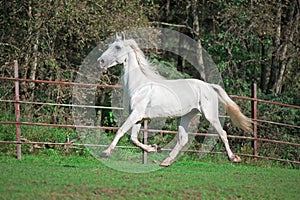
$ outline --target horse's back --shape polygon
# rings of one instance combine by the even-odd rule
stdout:
[[[151,94],[147,108],[147,114],[149,118],[171,116],[171,117],[180,116],[184,115],[190,112],[191,110],[196,109],[200,110],[200,106],[199,104],[200,100],[199,89],[200,80],[192,79],[179,79],[177,80],[168,80],[157,82],[152,82],[149,86],[150,91],[151,89]]]

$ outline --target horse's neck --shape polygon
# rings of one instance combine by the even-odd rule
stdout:
[[[134,53],[130,53],[128,59],[128,63],[127,61],[124,65],[124,85],[125,87],[130,96],[130,94],[135,91],[135,89],[144,83],[146,83],[148,80],[144,73],[142,71],[136,59],[136,57]]]

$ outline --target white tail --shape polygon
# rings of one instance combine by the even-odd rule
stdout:
[[[240,110],[239,106],[230,98],[222,87],[218,85],[212,84],[210,84],[214,90],[215,90],[218,95],[219,99],[224,103],[226,107],[226,111],[227,111],[234,125],[246,131],[247,132],[252,133],[252,125],[253,121],[249,118],[244,115]]]

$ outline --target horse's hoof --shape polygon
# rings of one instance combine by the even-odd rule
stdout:
[[[161,153],[162,152],[162,148],[157,145],[156,146],[157,153]]]
[[[165,167],[167,167],[171,165],[171,164],[175,161],[170,158],[168,156],[160,165],[160,166]]]
[[[236,163],[240,163],[242,161],[240,157],[236,155],[233,155],[230,159],[231,162]]]
[[[170,163],[163,161],[164,162],[160,163],[160,166],[163,167],[167,167],[171,165]]]
[[[110,157],[110,153],[105,151],[103,151],[100,156],[102,158],[109,158]]]
[[[151,146],[151,150],[147,152],[149,152],[160,153],[161,151],[161,147],[157,146],[159,145],[154,144],[152,145]]]

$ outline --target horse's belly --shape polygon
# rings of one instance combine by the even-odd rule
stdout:
[[[195,96],[191,93],[188,95],[185,94],[187,91],[176,92],[176,90],[171,90],[167,89],[169,90],[163,90],[159,91],[157,90],[152,93],[150,101],[148,103],[146,110],[146,114],[149,118],[166,117],[171,117],[182,116],[190,112],[193,108],[199,109],[199,102]]]

